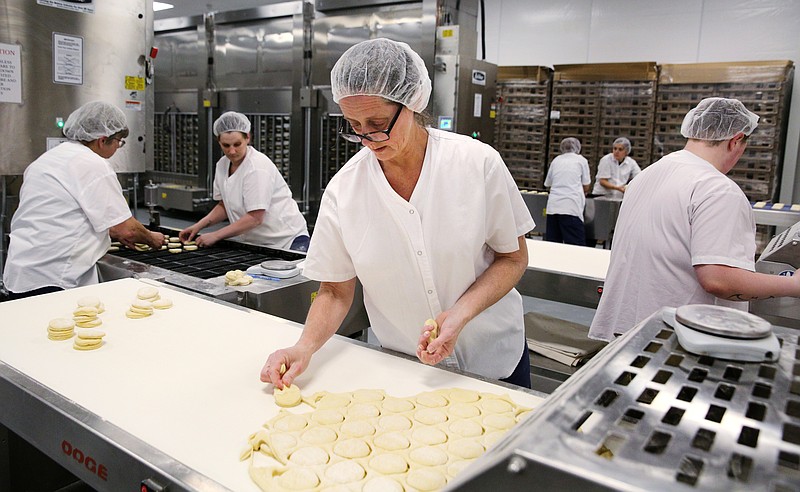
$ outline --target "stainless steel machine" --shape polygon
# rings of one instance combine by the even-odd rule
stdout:
[[[738,362],[690,354],[679,345],[676,334],[658,312],[608,346],[564,384],[522,424],[445,490],[481,491],[495,488],[510,491],[534,490],[637,491],[704,491],[797,490],[800,485],[800,386],[797,379],[798,337],[794,330],[773,327],[782,345],[778,362]]]
[[[800,221],[772,238],[756,263],[756,272],[785,276],[794,275],[795,270],[800,267]],[[781,298],[767,299],[750,302],[750,311],[774,323],[795,328],[800,328],[800,300],[796,298],[783,297]]]

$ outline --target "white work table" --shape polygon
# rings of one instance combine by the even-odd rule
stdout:
[[[32,431],[34,444],[98,490],[110,490],[123,485],[128,491],[139,486],[138,481],[149,477],[132,475],[142,461],[158,477],[171,476],[175,489],[258,491],[248,476],[247,465],[238,459],[249,435],[277,413],[270,386],[259,381],[259,372],[269,353],[296,342],[302,326],[280,318],[191,295],[151,281],[124,279],[106,283],[0,304],[0,398],[10,394],[27,397],[0,405],[0,421],[25,438]],[[337,336],[316,353],[309,368],[296,382],[305,395],[320,391],[342,392],[365,388],[380,388],[395,396],[406,396],[437,388],[458,387],[508,395],[520,405],[534,408],[543,400],[539,395],[502,386],[398,357]],[[102,315],[105,345],[98,350],[84,352],[72,349],[72,341],[52,341],[47,338],[47,323],[55,317],[70,317],[78,299],[88,295],[98,296],[107,310]],[[140,287],[155,284],[163,297],[171,298],[175,306],[143,319],[128,319],[124,314]],[[109,479],[103,482],[61,451],[65,439],[107,466]],[[36,420],[40,401],[71,423],[44,431]],[[129,463],[112,453],[102,462],[109,443],[131,457]],[[38,398],[26,398],[36,392]],[[303,406],[296,411],[311,410]]]

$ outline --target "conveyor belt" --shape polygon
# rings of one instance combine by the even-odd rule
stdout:
[[[103,491],[137,490],[142,479],[151,478],[169,490],[257,491],[248,476],[246,463],[237,461],[248,435],[277,413],[270,387],[257,379],[268,353],[294,343],[301,333],[299,324],[191,294],[156,283],[163,296],[174,300],[174,307],[145,319],[131,320],[123,314],[140,287],[154,284],[134,279],[124,279],[0,304],[0,422],[36,446],[95,489]],[[545,396],[427,366],[338,336],[330,340],[313,358],[308,370],[296,382],[307,393],[325,390],[336,392],[380,387],[397,396],[405,396],[436,388],[456,387],[508,394],[521,405],[535,407]],[[106,345],[94,352],[73,351],[69,342],[48,341],[46,327],[50,319],[70,314],[80,296],[97,295],[107,307],[102,317]],[[104,479],[86,468],[86,456],[105,467]],[[83,462],[65,451],[79,449]]]

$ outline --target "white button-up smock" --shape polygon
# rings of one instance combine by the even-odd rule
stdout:
[[[107,251],[110,244],[109,229],[133,216],[123,196],[117,176],[107,161],[82,144],[75,142],[65,142],[46,152],[26,168],[20,193],[20,204],[12,219],[8,257],[3,276],[5,287],[12,292],[21,293],[45,287],[60,287],[66,289],[98,282],[96,263]]]
[[[249,145],[244,160],[236,171],[229,177],[230,161],[225,155],[217,162],[213,187],[213,200],[223,200],[229,221],[233,223],[251,211],[258,210],[266,210],[263,222],[253,229],[231,239],[255,244],[266,245],[287,250],[297,236],[308,235],[306,223],[286,183],[274,163],[265,155]]]
[[[617,223],[609,268],[600,302],[591,326],[589,336],[596,339],[611,340],[614,333],[623,333],[662,307],[677,307],[687,304],[716,304],[747,310],[748,302],[736,302],[720,299],[705,291],[698,281],[694,269],[694,265],[717,264],[753,271],[755,250],[755,222],[750,204],[740,187],[705,160],[685,149],[668,155],[642,171],[626,190]]]
[[[471,138],[428,128],[429,137],[421,173],[410,200],[406,201],[391,188],[373,152],[366,148],[357,153],[331,180],[325,191],[304,268],[304,275],[317,281],[340,282],[358,277],[363,286],[364,299],[373,331],[383,347],[414,356],[424,321],[451,307],[494,260],[494,251],[506,253],[518,250],[518,238],[534,228],[534,223],[511,176],[498,153],[489,146]],[[492,378],[508,378],[520,360],[525,344],[521,295],[513,288],[508,294],[468,323],[458,338],[454,353],[460,369]]]
[[[584,156],[570,152],[557,156],[551,163],[545,179],[544,185],[550,189],[546,209],[548,215],[558,214],[575,216],[583,220],[585,204],[585,194],[582,186],[590,184],[591,180],[589,171],[588,162]]]
[[[641,170],[637,162],[627,155],[620,164],[614,157],[612,152],[602,157],[598,164],[598,169],[595,182],[592,193],[595,195],[604,195],[608,197],[622,199],[623,193],[619,191],[606,188],[600,184],[600,179],[607,179],[614,185],[620,186],[625,185],[638,174]]]

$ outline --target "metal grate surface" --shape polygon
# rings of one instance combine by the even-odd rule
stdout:
[[[632,490],[800,490],[800,349],[796,332],[785,328],[775,328],[782,345],[780,360],[776,363],[743,363],[690,354],[682,349],[673,330],[661,320],[658,314],[607,348],[563,386],[523,426],[529,433],[512,442],[522,455],[532,454],[559,462],[564,475],[602,477],[603,485],[618,488],[621,483],[633,485]]]

